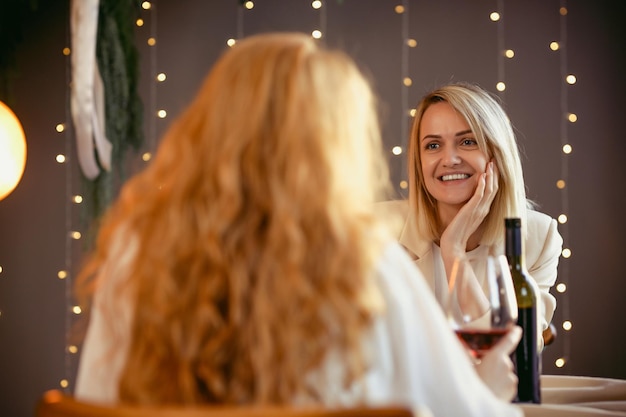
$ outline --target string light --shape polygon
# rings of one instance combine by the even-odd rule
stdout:
[[[498,22],[497,29],[497,73],[498,80],[496,83],[495,87],[498,92],[502,93],[506,90],[505,77],[505,65],[504,58],[512,58],[515,53],[511,50],[505,50],[505,41],[504,22],[500,20],[504,14],[504,5],[503,0],[497,0],[497,11],[491,13],[490,18],[493,22]],[[500,93],[500,97],[504,100],[504,95]]]
[[[568,224],[569,200],[568,188],[565,187],[565,182],[569,176],[569,165],[568,158],[573,149],[568,138],[568,126],[579,118],[574,114],[568,112],[568,85],[573,85],[577,81],[575,75],[568,72],[567,51],[567,13],[566,0],[561,0],[559,11],[560,37],[559,41],[553,41],[548,45],[552,51],[560,51],[560,75],[565,82],[560,81],[560,108],[561,112],[560,135],[562,151],[561,168],[561,179],[556,183],[561,195],[561,214],[558,219],[560,225],[560,232],[566,246],[569,240],[569,229],[564,225]],[[571,250],[565,246],[562,251],[563,260],[559,266],[559,283],[556,290],[561,294],[558,300],[561,317],[570,317],[569,297],[565,295],[569,278],[569,259],[572,255]],[[564,368],[569,360],[570,352],[570,343],[569,332],[572,327],[572,321],[566,320],[562,323],[563,329],[567,331],[562,340],[562,355],[554,362],[557,368]]]
[[[398,156],[402,155],[404,151],[403,145],[409,140],[409,123],[415,115],[415,109],[409,108],[409,89],[413,83],[409,71],[409,49],[417,48],[417,40],[410,37],[409,30],[409,0],[403,0],[401,4],[395,6],[394,11],[401,16],[401,77],[402,82],[401,87],[401,101],[400,105],[403,110],[400,114],[401,115],[400,144],[393,146],[391,151],[393,155]],[[402,178],[399,183],[400,190],[404,190],[408,189],[408,181],[404,178],[407,174],[406,163],[406,158],[400,158],[400,166]]]

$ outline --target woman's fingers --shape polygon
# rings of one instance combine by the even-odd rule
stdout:
[[[483,381],[494,393],[498,397],[506,401],[511,400],[515,395],[517,388],[517,377],[513,371],[513,366],[510,355],[516,347],[522,335],[522,331],[519,326],[515,326],[492,348],[484,355],[480,363],[476,367],[477,372]]]

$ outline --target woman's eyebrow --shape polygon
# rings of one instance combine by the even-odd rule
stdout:
[[[462,131],[456,133],[455,136],[460,136],[468,134],[473,133],[471,129],[470,130],[466,130]]]

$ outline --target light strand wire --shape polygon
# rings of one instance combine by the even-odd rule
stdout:
[[[73,287],[72,254],[73,240],[71,235],[72,225],[73,204],[72,195],[72,174],[74,165],[73,160],[73,140],[75,139],[71,132],[73,131],[70,105],[71,93],[71,56],[72,52],[70,19],[68,19],[66,26],[66,44],[70,48],[70,52],[66,55],[65,78],[66,85],[65,92],[65,135],[64,151],[66,156],[65,165],[65,226],[64,249],[65,253],[64,266],[66,275],[64,279],[64,294],[65,300],[64,323],[65,338],[64,355],[64,379],[69,382],[71,378],[73,366],[72,355],[70,348],[72,337],[73,318],[72,313]],[[69,383],[62,389],[66,392],[70,391],[70,385]]]
[[[157,36],[158,31],[157,20],[157,0],[152,0],[150,11],[150,32],[149,36],[155,40],[155,44],[150,47],[150,78],[149,100],[150,104],[149,123],[149,131],[148,146],[153,158],[158,145],[157,123],[157,119],[156,115],[157,111],[157,98],[158,94],[157,89],[158,53],[157,49],[159,44],[159,40]]]
[[[561,177],[565,182],[565,186],[561,191],[561,201],[562,213],[569,215],[569,202],[568,155],[563,152],[563,146],[569,143],[568,134],[568,122],[567,118],[568,104],[568,86],[565,80],[567,75],[568,63],[567,54],[568,50],[567,37],[567,12],[563,13],[561,11],[567,11],[567,0],[560,0],[560,42],[559,48],[560,54],[560,113],[561,119],[560,130],[562,158],[561,163]],[[568,320],[570,316],[570,312],[569,297],[566,295],[569,290],[569,263],[566,259],[565,262],[560,262],[560,268],[559,281],[563,282],[567,287],[565,292],[560,296],[560,306],[564,320]],[[570,356],[570,339],[567,334],[563,336],[563,356],[567,362]],[[569,224],[569,217],[568,221],[559,228],[564,241],[564,247],[569,243],[569,234],[567,224]]]
[[[504,0],[497,0],[497,7],[500,18],[497,25],[497,78],[498,78],[497,82],[502,82],[504,85],[506,87],[505,72],[505,54],[504,56],[505,48],[505,25],[504,4]],[[505,94],[506,88],[503,91],[499,91],[499,95],[504,103],[505,98]]]
[[[408,152],[409,144],[409,123],[411,119],[409,99],[409,86],[406,86],[403,82],[405,78],[410,78],[409,57],[409,34],[410,32],[409,0],[403,0],[404,13],[402,14],[401,35],[401,70],[401,121],[401,139],[402,149]],[[400,178],[404,180],[408,180],[407,176],[407,159],[406,154],[399,158],[401,166],[401,174]]]

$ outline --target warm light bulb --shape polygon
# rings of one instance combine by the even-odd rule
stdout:
[[[513,58],[515,55],[514,51],[511,49],[509,49],[505,51],[505,56],[508,58]]]
[[[71,54],[71,49],[68,47],[64,47],[62,51],[63,55],[68,56]]]
[[[146,162],[150,160],[152,157],[151,153],[150,152],[146,152],[142,154],[142,160]]]
[[[557,292],[562,293],[564,293],[567,289],[567,288],[566,284],[562,283],[560,283],[556,285],[556,288]]]
[[[505,91],[506,87],[506,86],[504,82],[498,82],[496,85],[496,89],[499,91]]]
[[[558,42],[554,41],[552,42],[551,42],[549,46],[552,51],[556,51],[559,50],[560,46]]]
[[[562,254],[563,258],[570,258],[572,254],[571,250],[569,248],[565,248],[562,250]]]
[[[322,6],[322,2],[320,0],[316,0],[312,2],[311,5],[314,9],[320,9]]]
[[[82,311],[81,307],[76,305],[72,307],[72,312],[77,315],[79,315],[83,312]]]
[[[70,353],[74,354],[78,352],[78,347],[74,345],[69,345],[67,349],[69,353]]]
[[[62,133],[65,129],[65,125],[61,123],[56,125],[55,129],[58,133]]]
[[[559,223],[564,224],[568,221],[568,219],[567,215],[563,214],[560,214],[558,217],[558,219]]]
[[[567,116],[568,121],[572,123],[575,123],[578,119],[577,115],[573,113],[569,113]]]
[[[145,10],[149,10],[151,7],[151,3],[148,1],[144,1],[143,3],[142,1],[141,7]]]
[[[405,77],[403,80],[403,84],[408,87],[412,85],[412,79],[408,77]]]
[[[228,39],[226,43],[230,47],[234,46],[236,44],[236,40],[232,38]]]
[[[575,84],[577,80],[575,75],[571,74],[570,74],[566,76],[566,82],[571,85]]]
[[[135,23],[136,23],[136,26],[141,27],[144,25],[144,20],[140,18],[138,18]]]
[[[163,119],[167,117],[167,111],[162,109],[157,111],[157,117]]]
[[[562,368],[565,364],[566,362],[564,358],[558,358],[555,362],[555,366],[559,368]]]
[[[395,6],[395,9],[394,9],[397,14],[401,14],[405,12],[405,10],[404,6],[400,5]]]
[[[254,7],[254,3],[251,1],[246,1],[245,4],[246,9],[250,10],[251,9]]]
[[[147,41],[147,44],[150,46],[154,46],[156,43],[156,39],[154,37],[150,37]]]
[[[72,200],[74,203],[79,204],[83,202],[83,197],[80,195],[77,195],[73,196]]]
[[[412,48],[416,47],[417,45],[417,41],[414,39],[408,39],[407,41],[407,45]]]
[[[71,232],[70,233],[70,237],[75,240],[79,240],[82,236],[83,235],[79,232],[77,231],[73,231]]]
[[[67,388],[69,386],[69,382],[65,379],[62,379],[59,383],[62,388]]]
[[[64,279],[68,276],[67,271],[63,270],[59,271],[58,270],[57,277],[60,279]]]
[[[573,150],[572,146],[570,144],[566,144],[562,146],[563,153],[568,154],[570,154]]]
[[[571,321],[564,321],[562,325],[562,328],[567,331],[571,330],[573,326]]]
[[[406,180],[402,180],[400,183],[400,188],[403,189],[407,189],[408,187],[408,182]]]
[[[411,117],[415,117],[416,111],[416,110],[417,109],[413,108],[409,110],[409,114]]]
[[[394,146],[392,149],[392,153],[395,155],[399,155],[402,154],[402,147],[400,146]]]
[[[311,36],[315,39],[320,39],[322,36],[322,32],[319,30],[313,30]]]
[[[22,177],[25,168],[27,152],[25,136],[23,129],[17,117],[10,108],[0,101],[0,201],[11,193],[17,186]]]
[[[492,12],[490,15],[490,20],[494,21],[495,22],[499,20],[500,18],[500,14],[497,12]]]
[[[58,154],[55,158],[58,163],[63,163],[67,160],[66,159],[65,155],[61,154]]]
[[[158,75],[157,73],[156,80],[159,82],[163,82],[165,81],[167,77],[165,73],[159,73]]]
[[[559,13],[563,16],[567,15],[568,13],[568,11],[566,7],[562,7],[559,9]]]

